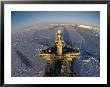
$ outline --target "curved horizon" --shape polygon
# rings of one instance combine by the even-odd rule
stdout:
[[[11,21],[12,29],[23,27],[34,25],[47,24],[73,24],[71,23],[75,24],[73,23],[79,24],[83,24],[87,25],[100,27],[100,11],[12,11],[11,14]]]

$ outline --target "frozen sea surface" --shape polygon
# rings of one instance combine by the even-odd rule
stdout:
[[[16,77],[30,77],[43,76],[44,70],[45,65],[47,61],[42,59],[38,57],[39,50],[43,48],[46,48],[54,44],[55,39],[56,37],[56,33],[58,29],[61,29],[63,33],[63,38],[66,44],[73,46],[71,47],[76,47],[80,48],[81,53],[81,57],[82,58],[73,60],[73,67],[79,77],[95,77],[100,76],[100,31],[98,30],[91,29],[76,28],[72,26],[53,26],[47,25],[49,26],[33,26],[17,31],[12,32],[12,37],[11,49],[12,47],[11,54],[11,76]]]

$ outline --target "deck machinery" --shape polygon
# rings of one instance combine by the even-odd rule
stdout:
[[[80,52],[79,48],[73,48],[65,43],[63,39],[61,30],[58,30],[57,34],[56,32],[56,37],[55,44],[53,46],[49,47],[48,48],[43,50],[42,48],[41,52],[40,50],[39,57],[47,60],[47,63],[45,67],[45,72],[44,76],[55,77],[59,77],[59,76],[63,77],[61,76],[66,77],[64,76],[69,77],[76,76],[75,71],[74,73],[74,68],[72,62],[73,59],[76,58],[80,58]]]

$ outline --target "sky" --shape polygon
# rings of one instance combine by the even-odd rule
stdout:
[[[72,23],[70,24],[75,23],[89,25],[95,26],[98,27],[100,26],[100,12],[98,11],[12,11],[11,14],[11,25],[13,29],[17,29],[22,27],[34,25],[45,24],[67,24]]]

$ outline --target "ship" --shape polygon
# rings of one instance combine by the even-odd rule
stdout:
[[[61,29],[59,29],[56,34],[56,38],[54,43],[53,46],[51,46],[45,49],[41,49],[39,53],[39,57],[43,59],[47,60],[47,62],[45,66],[44,78],[45,77],[76,77],[77,75],[77,74],[74,70],[73,62],[71,62],[75,59],[79,59],[80,57],[80,49],[78,48],[74,48],[71,46],[66,44],[62,36],[63,32],[62,33]]]

